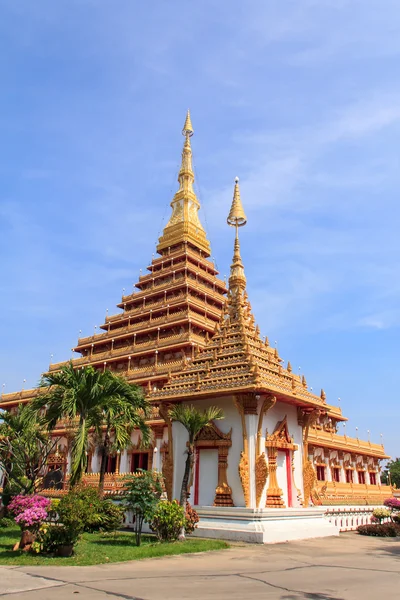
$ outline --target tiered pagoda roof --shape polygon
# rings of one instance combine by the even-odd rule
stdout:
[[[259,328],[256,324],[246,290],[246,279],[240,252],[238,228],[246,223],[246,219],[241,200],[238,180],[236,178],[232,205],[228,218],[228,223],[236,228],[233,259],[230,272],[228,297],[214,335],[204,348],[200,349],[196,357],[179,372],[173,373],[168,383],[161,389],[153,391],[150,395],[151,400],[175,399],[180,400],[188,398],[192,400],[197,397],[214,396],[218,394],[253,392],[259,393],[266,392],[272,393],[280,400],[302,406],[320,407],[323,411],[338,420],[345,420],[339,408],[327,405],[324,392],[318,397],[308,389],[305,378],[294,374],[289,363],[285,369],[276,348],[270,346],[267,339],[261,340]]]

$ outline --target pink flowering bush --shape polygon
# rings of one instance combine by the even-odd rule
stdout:
[[[45,521],[48,515],[48,509],[50,505],[50,499],[38,495],[26,496],[19,495],[19,496],[14,497],[8,507],[9,511],[14,515],[16,523],[23,529],[38,529],[43,521]]]
[[[393,497],[394,498],[389,498],[384,501],[384,505],[389,508],[396,511],[400,511],[400,499],[395,498]]]

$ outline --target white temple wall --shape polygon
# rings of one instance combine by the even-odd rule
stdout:
[[[228,433],[232,429],[231,439],[233,445],[229,448],[228,459],[227,478],[228,484],[232,489],[232,499],[236,507],[245,505],[243,492],[238,471],[238,467],[240,460],[240,455],[243,448],[243,440],[241,419],[232,397],[225,397],[221,398],[214,398],[202,400],[196,400],[194,404],[199,410],[203,410],[211,406],[217,406],[223,410],[225,418],[216,422],[217,427],[224,433]],[[185,429],[179,424],[173,422],[174,473],[173,494],[175,498],[179,498],[186,457],[185,451],[188,437]],[[218,465],[218,453],[214,452],[210,457],[201,462],[212,460]],[[191,503],[194,499],[194,485],[191,490]],[[202,495],[200,489],[199,502]],[[201,468],[200,466],[200,477],[202,477]],[[201,489],[201,480],[199,486]]]

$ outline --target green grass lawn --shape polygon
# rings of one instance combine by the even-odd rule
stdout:
[[[0,565],[58,565],[75,566],[92,565],[111,562],[118,562],[164,556],[224,549],[230,547],[226,542],[219,540],[210,540],[190,538],[183,542],[161,543],[157,541],[155,537],[148,535],[143,535],[141,547],[135,546],[135,537],[133,533],[127,532],[84,534],[76,547],[74,556],[69,558],[53,557],[42,555],[38,555],[12,550],[13,546],[20,538],[20,528],[0,528]]]

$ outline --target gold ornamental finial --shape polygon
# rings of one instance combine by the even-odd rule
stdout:
[[[191,137],[192,136],[194,132],[193,127],[191,121],[190,110],[188,109],[184,125],[182,132],[182,135]]]
[[[245,291],[246,283],[246,279],[244,271],[244,266],[241,259],[239,238],[238,231],[239,227],[244,226],[247,221],[242,205],[240,197],[239,182],[239,178],[236,176],[235,181],[234,194],[230,212],[227,219],[227,223],[236,228],[236,233],[235,237],[233,261],[231,265],[229,281],[229,288],[232,294],[237,295],[237,294]]]
[[[240,196],[239,182],[239,178],[237,176],[235,179],[234,195],[230,211],[227,219],[227,223],[232,226],[243,226],[246,224],[247,220],[246,216],[244,212]]]

